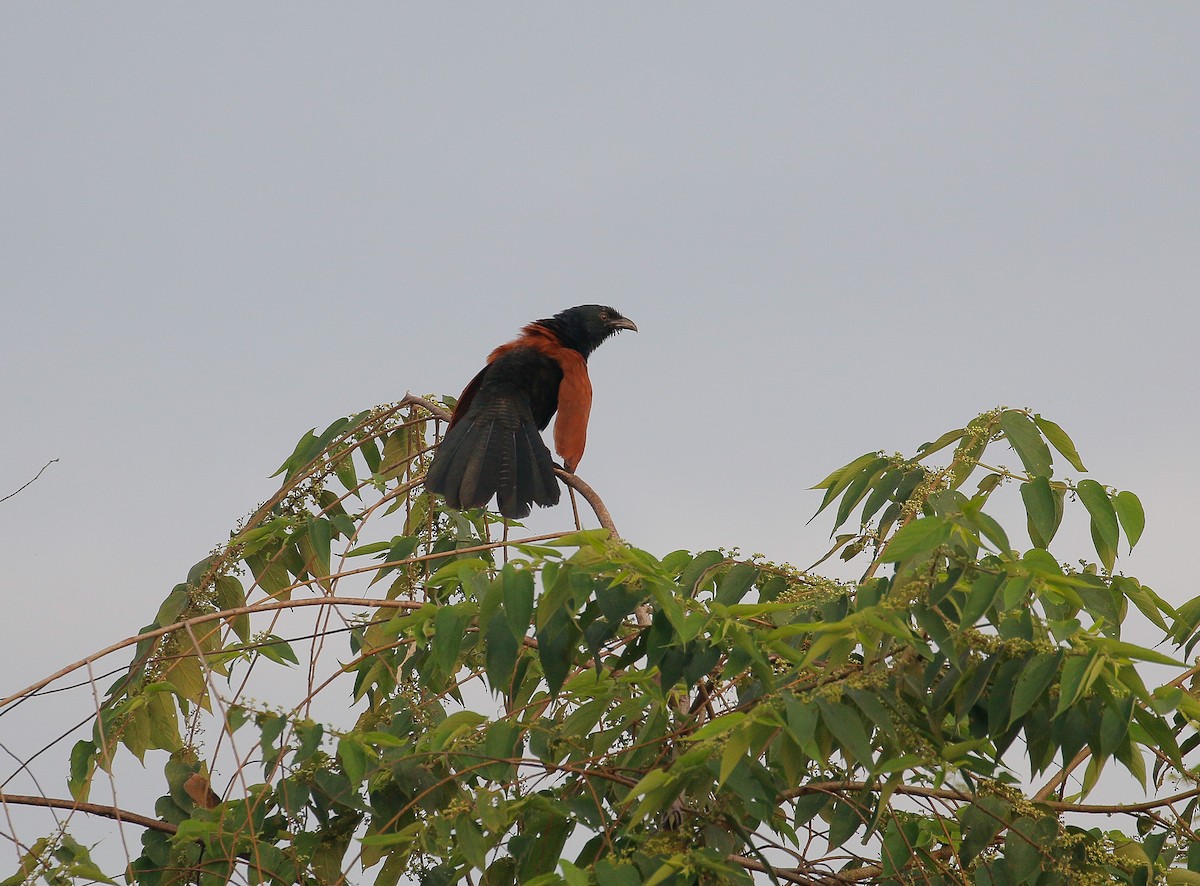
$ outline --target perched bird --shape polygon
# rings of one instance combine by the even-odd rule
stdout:
[[[574,472],[583,454],[593,392],[587,371],[587,358],[605,339],[621,330],[637,331],[636,325],[609,306],[581,305],[526,325],[518,338],[492,350],[486,365],[464,389],[425,479],[426,490],[444,495],[448,505],[455,508],[483,507],[496,495],[501,515],[519,519],[530,514],[532,502],[544,507],[558,504],[560,492],[551,455],[540,434],[557,410],[554,434],[555,448],[568,471]]]

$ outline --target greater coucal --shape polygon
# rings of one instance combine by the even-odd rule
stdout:
[[[636,325],[609,306],[581,305],[526,325],[517,339],[497,347],[488,357],[487,364],[464,389],[425,479],[426,490],[444,495],[448,505],[455,508],[484,507],[495,494],[501,514],[511,519],[528,516],[533,502],[545,507],[559,503],[560,492],[551,456],[539,433],[557,411],[554,434],[555,448],[568,471],[574,472],[583,454],[593,392],[587,371],[587,356],[609,337],[620,330],[637,330]]]

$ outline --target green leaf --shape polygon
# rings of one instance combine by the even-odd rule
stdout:
[[[655,886],[666,881],[687,866],[686,857],[679,852],[664,861],[651,876],[644,881],[644,886]]]
[[[1004,849],[1004,856],[1008,863],[1009,874],[1013,877],[1015,883],[1033,883],[1035,875],[1041,871],[1044,859],[1048,862],[1054,860],[1049,848],[1057,834],[1057,823],[1051,818],[1032,819],[1026,816],[1016,820],[1005,836]]]
[[[1006,410],[999,416],[999,424],[1010,444],[1021,460],[1027,472],[1032,475],[1049,477],[1051,473],[1052,457],[1049,449],[1042,437],[1037,424],[1026,413],[1016,410]]]
[[[1106,569],[1112,571],[1119,537],[1118,532],[1118,519],[1113,504],[1103,486],[1094,480],[1084,479],[1077,484],[1077,494],[1091,516],[1092,533],[1097,552]]]
[[[1026,552],[1022,557],[1022,562],[1035,575],[1057,578],[1061,578],[1063,574],[1061,566],[1055,558],[1045,550],[1034,548]]]
[[[868,732],[860,716],[851,707],[839,702],[830,702],[817,697],[816,703],[820,711],[822,721],[836,740],[840,743],[845,752],[862,766],[869,769],[873,762],[873,754]]]
[[[1076,702],[1087,690],[1092,681],[1089,676],[1093,671],[1093,664],[1098,658],[1098,654],[1094,653],[1090,656],[1068,656],[1063,666],[1060,680],[1058,704],[1054,714],[1055,719],[1073,706]]]
[[[884,730],[886,734],[893,734],[897,731],[893,718],[885,705],[879,698],[875,691],[846,687],[846,693],[880,730]]]
[[[272,476],[272,478],[287,471],[287,480],[301,468],[313,460],[320,451],[319,439],[314,435],[315,428],[312,428],[302,436],[296,445],[292,453]]]
[[[1031,541],[1039,548],[1047,548],[1058,528],[1060,520],[1057,503],[1048,478],[1039,475],[1032,480],[1021,484],[1020,491],[1026,510]]]
[[[673,775],[661,769],[652,769],[629,790],[628,798],[642,798],[635,809],[626,818],[630,824],[637,824],[647,815],[660,811],[670,803],[677,794],[679,787],[677,780]]]
[[[562,609],[556,611],[544,625],[538,628],[536,636],[538,641],[538,655],[547,684],[552,694],[558,694],[571,668],[574,650],[580,634],[577,623]]]
[[[1045,418],[1039,414],[1035,414],[1034,420],[1044,436],[1054,447],[1077,470],[1083,473],[1087,470],[1084,466],[1072,440],[1062,428],[1054,422]]]
[[[839,469],[833,472],[821,482],[809,488],[812,489],[827,489],[826,493],[814,517],[822,512],[861,472],[867,465],[880,457],[879,451],[874,451],[865,454]]]
[[[923,517],[912,521],[900,528],[889,542],[880,556],[881,562],[897,562],[922,553],[935,549],[949,540],[951,528],[947,521],[939,517]]]
[[[98,747],[93,741],[80,740],[73,746],[70,756],[70,772],[68,784],[72,797],[79,802],[85,802],[88,797],[92,776],[96,768],[96,760],[99,753]]]
[[[331,458],[334,464],[335,473],[339,481],[347,491],[354,491],[358,485],[358,481],[353,458],[353,449],[343,448],[341,452]]]
[[[885,472],[874,485],[870,495],[866,498],[860,518],[860,523],[865,525],[893,496],[905,473],[902,468],[892,468]]]
[[[526,569],[517,570],[510,564],[506,564],[501,573],[503,607],[513,636],[519,638],[525,636],[532,623],[534,604],[534,580],[532,572]]]
[[[830,846],[842,847],[850,839],[863,824],[862,817],[853,803],[845,801],[836,801],[830,816],[828,838]]]
[[[1155,749],[1166,755],[1178,770],[1183,768],[1180,751],[1173,732],[1166,721],[1152,712],[1136,706],[1132,712],[1137,725],[1144,732],[1146,736],[1139,736],[1138,741],[1147,747]]]
[[[299,664],[298,658],[288,643],[275,635],[268,635],[258,648],[258,652],[268,659],[280,664]]]
[[[486,632],[486,669],[489,682],[493,690],[508,695],[519,650],[519,640],[513,635],[503,612],[498,610],[492,617]]]
[[[975,579],[961,613],[960,620],[960,626],[965,628],[973,626],[983,616],[996,600],[1005,578],[1004,574],[981,574]]]
[[[436,726],[430,739],[430,748],[435,751],[442,751],[452,744],[458,738],[474,732],[481,725],[487,721],[487,717],[477,712],[469,710],[462,710],[449,715]]]
[[[404,747],[406,743],[403,739],[386,732],[378,731],[370,731],[362,733],[360,737],[362,741],[373,746],[384,747]]]
[[[384,442],[382,460],[377,472],[380,477],[385,480],[395,479],[404,473],[413,455],[413,441],[408,427],[402,426],[392,431]]]
[[[1008,721],[1009,727],[1030,710],[1037,701],[1043,698],[1057,673],[1061,654],[1056,652],[1036,655],[1022,671],[1016,682]]]
[[[364,556],[377,553],[388,550],[391,546],[391,542],[385,541],[379,541],[359,546],[345,552],[346,558]]]
[[[977,488],[979,494],[986,495],[993,491],[1005,479],[1003,475],[998,473],[991,473],[984,476],[978,484]]]
[[[455,829],[456,845],[461,851],[468,864],[477,869],[482,870],[486,868],[486,856],[487,846],[482,832],[478,825],[467,815],[461,814],[455,817]]]
[[[723,748],[717,784],[718,788],[724,784],[737,766],[746,756],[751,744],[751,729],[743,728],[734,731],[730,734]]]
[[[996,548],[999,554],[1007,554],[1011,549],[1011,545],[1005,531],[999,522],[981,509],[984,503],[983,499],[974,499],[963,508],[964,517],[986,537]]]
[[[719,582],[715,600],[722,605],[733,605],[740,602],[759,575],[759,570],[753,563],[743,562],[734,565]]]
[[[273,597],[279,597],[283,599],[289,599],[292,586],[291,576],[283,563],[283,554],[272,554],[269,559],[261,554],[253,554],[245,556],[245,561],[250,568],[257,584],[264,592]]]
[[[1139,498],[1133,492],[1121,491],[1112,500],[1117,516],[1129,542],[1130,550],[1136,545],[1141,536],[1145,526],[1145,514]]]
[[[607,859],[601,859],[595,866],[596,883],[600,886],[641,886],[643,879],[637,868],[631,864],[615,864]]]
[[[1173,608],[1159,597],[1152,589],[1147,586],[1141,585],[1134,580],[1123,576],[1116,576],[1113,580],[1113,587],[1134,602],[1143,615],[1166,633],[1173,634],[1172,630],[1163,617],[1164,612],[1174,617],[1175,613]]]
[[[834,531],[842,525],[856,505],[865,498],[871,487],[871,483],[882,475],[884,469],[891,464],[891,460],[880,456],[868,463],[852,480],[845,490],[834,521]]]
[[[480,770],[480,776],[500,783],[509,780],[514,773],[515,765],[508,761],[521,755],[519,748],[522,732],[519,726],[506,720],[498,720],[488,725],[483,749],[483,756],[498,761]]]
[[[920,834],[918,822],[911,821],[902,823],[896,819],[887,822],[882,845],[882,872],[885,877],[894,876],[906,865],[912,856]]]
[[[155,619],[155,627],[166,627],[177,622],[189,601],[189,590],[187,584],[177,584],[161,605]]]
[[[317,518],[309,522],[307,529],[307,538],[312,547],[312,551],[315,561],[304,564],[314,576],[325,577],[330,574],[332,525],[328,520]]]
[[[578,867],[566,859],[560,859],[559,864],[563,872],[562,877],[568,886],[589,886],[591,880],[587,871]]]
[[[880,456],[880,452],[876,450],[864,454],[848,464],[832,472],[823,480],[809,488],[814,490],[834,488],[844,478],[841,488],[845,488],[853,478],[869,462]]]
[[[221,610],[230,610],[243,607],[246,603],[245,592],[241,583],[235,576],[225,575],[217,578],[215,584],[216,603]],[[249,614],[244,613],[226,620],[242,642],[248,642],[250,634],[250,618]]]
[[[464,636],[464,630],[471,617],[465,608],[467,604],[459,604],[454,606],[442,605],[434,615],[434,636],[431,649],[433,660],[444,676],[453,677],[457,670],[458,656]]]
[[[1110,657],[1144,661],[1176,667],[1185,667],[1185,663],[1158,651],[1130,643],[1106,637],[1094,637],[1089,641],[1093,647],[1103,652]]]
[[[1099,734],[1099,741],[1100,751],[1103,756],[1108,756],[1115,752],[1124,740],[1131,722],[1134,699],[1130,694],[1122,699],[1114,700],[1105,706],[1102,716]]]
[[[917,451],[921,459],[940,450],[962,438],[966,433],[966,429],[961,428],[953,430],[947,432],[933,442],[927,442],[918,447]]]
[[[337,748],[337,755],[342,765],[342,770],[353,786],[361,783],[365,775],[366,765],[366,755],[364,747],[356,737],[347,734],[339,740]]]
[[[960,856],[964,865],[969,864],[993,839],[1005,823],[1010,806],[1009,802],[996,795],[976,796],[975,802],[963,811],[961,827],[962,837]]]
[[[677,582],[680,592],[683,596],[692,597],[701,589],[701,583],[703,579],[705,587],[711,579],[714,567],[723,562],[726,558],[722,552],[713,550],[698,553],[686,566],[681,572]]]
[[[708,722],[695,732],[690,735],[685,736],[685,740],[692,741],[699,741],[719,736],[742,724],[746,719],[747,715],[739,711],[733,711],[722,715]]]

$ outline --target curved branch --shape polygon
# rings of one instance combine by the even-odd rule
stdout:
[[[420,396],[407,394],[399,403],[399,406],[414,405],[420,406],[428,411],[437,418],[442,420],[449,421],[453,414],[440,405]]]
[[[604,503],[594,489],[575,474],[556,466],[554,472],[564,483],[581,494],[591,506],[602,527],[608,529],[614,536],[620,538],[610,513]]]
[[[84,812],[89,814],[138,825],[150,830],[154,830],[173,835],[178,831],[174,824],[127,811],[116,807],[71,800],[34,796],[0,793],[0,804],[8,804],[60,809]]]

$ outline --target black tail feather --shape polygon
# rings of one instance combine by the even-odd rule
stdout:
[[[429,491],[442,494],[451,508],[482,508],[496,495],[500,513],[509,518],[519,519],[529,515],[533,503],[543,506],[555,505],[560,497],[551,457],[531,417],[519,417],[506,409],[488,409],[478,414],[465,416],[446,433],[427,474],[426,487]]]
[[[530,423],[522,426],[533,462],[527,474],[530,479],[529,499],[543,507],[555,506],[561,497],[558,481],[554,474],[554,465],[551,455],[536,428]]]

